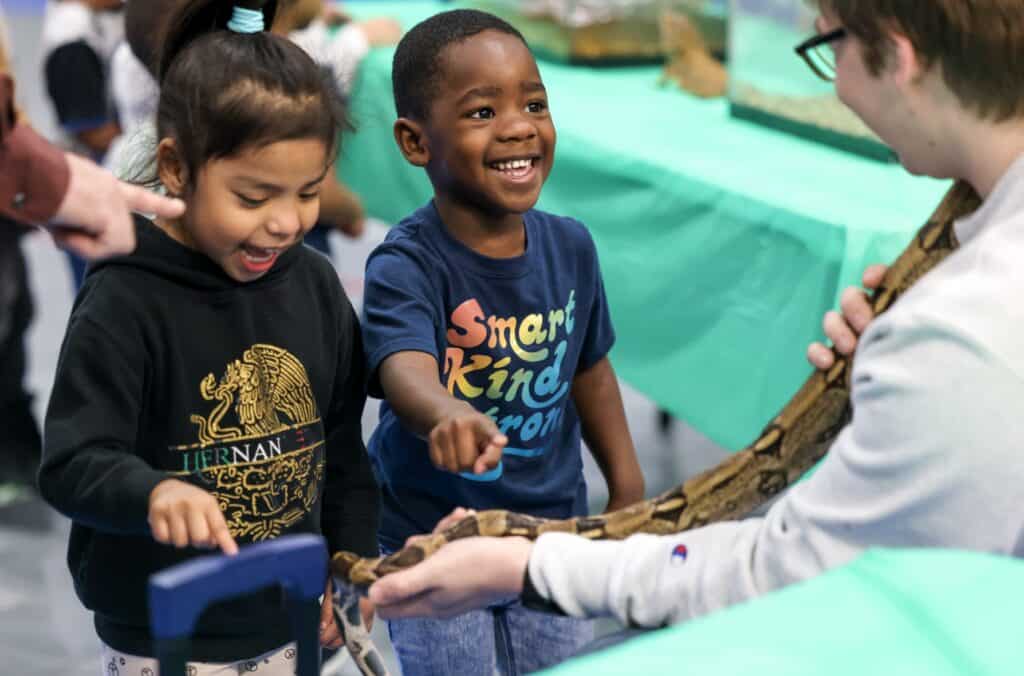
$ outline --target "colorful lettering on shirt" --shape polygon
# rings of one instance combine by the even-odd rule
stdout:
[[[501,432],[511,438],[505,454],[532,457],[545,453],[544,442],[560,425],[562,414],[562,401],[569,392],[572,374],[562,374],[569,339],[575,327],[575,290],[571,290],[564,306],[514,317],[504,317],[487,313],[476,297],[464,301],[450,315],[443,369],[444,381],[449,393],[472,404],[495,420]],[[507,407],[515,414],[503,415],[506,404],[522,404]],[[522,412],[523,405],[531,412]]]

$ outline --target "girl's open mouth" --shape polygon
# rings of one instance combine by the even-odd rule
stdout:
[[[244,245],[241,250],[241,261],[246,270],[253,273],[260,273],[265,272],[271,268],[275,262],[280,252],[278,249],[267,249]]]

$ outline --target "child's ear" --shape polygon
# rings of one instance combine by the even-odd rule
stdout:
[[[402,117],[395,122],[393,132],[400,150],[408,162],[415,166],[424,167],[430,162],[430,153],[428,141],[424,133],[423,126],[419,123],[411,119]]]
[[[161,182],[171,196],[181,197],[185,194],[189,181],[188,171],[180,155],[175,142],[172,138],[163,138],[157,148],[157,174]]]

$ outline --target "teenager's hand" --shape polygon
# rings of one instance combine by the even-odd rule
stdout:
[[[372,585],[369,591],[369,599],[376,604],[378,614],[385,619],[412,617],[430,617],[447,618],[513,598],[520,594],[533,543],[521,537],[494,538],[474,537],[452,542],[424,561],[406,570],[388,575]]]
[[[460,507],[456,507],[453,511],[438,521],[432,533],[438,534],[457,524],[464,519],[476,514],[476,510]],[[410,541],[418,536],[413,536],[408,540]]]
[[[432,429],[428,437],[430,459],[438,468],[453,472],[469,472],[481,474],[495,468],[498,464],[508,440],[490,417],[474,410],[463,413],[457,413],[445,418]]]
[[[238,547],[231,535],[216,499],[212,494],[185,482],[175,479],[167,479],[157,484],[150,494],[148,519],[154,539],[162,543],[182,548],[189,546],[201,548],[220,548],[225,554],[234,555],[238,553]]]
[[[826,313],[823,322],[824,331],[839,353],[847,356],[852,355],[856,348],[859,337],[874,318],[874,314],[864,291],[856,287],[849,287],[842,293],[840,305],[843,314],[833,311]],[[834,363],[834,356],[831,350],[822,343],[816,342],[810,345],[807,351],[808,361],[815,367],[821,370],[828,370]],[[884,265],[872,265],[865,270],[862,280],[865,288],[874,289],[879,286],[888,268]]]
[[[464,519],[475,514],[476,510],[457,507],[451,513],[444,517],[438,522],[430,535],[415,535],[408,537],[405,543],[405,547],[413,544],[420,540],[426,539],[432,535],[441,533]]]

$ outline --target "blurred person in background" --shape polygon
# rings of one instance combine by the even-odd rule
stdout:
[[[63,142],[68,149],[101,163],[112,143],[122,132],[110,95],[109,79],[110,61],[115,49],[124,38],[123,0],[49,0],[45,10],[41,40],[46,89],[59,122]],[[82,258],[68,253],[76,292],[86,272],[86,263]]]

